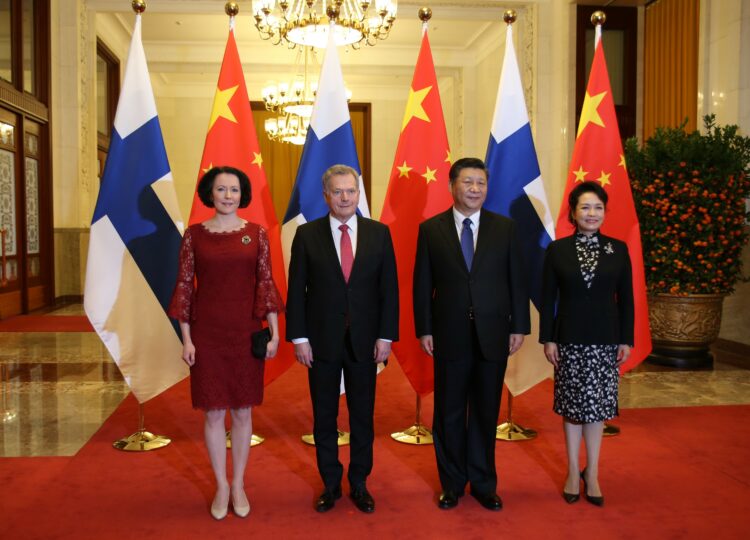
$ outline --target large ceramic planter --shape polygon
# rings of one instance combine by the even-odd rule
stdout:
[[[666,294],[659,294],[649,297],[649,316],[652,336],[653,350],[648,359],[651,363],[681,368],[691,368],[712,367],[713,358],[708,346],[717,339],[720,328],[724,295],[712,294],[677,296]]]

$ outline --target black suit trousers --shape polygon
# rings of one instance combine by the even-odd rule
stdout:
[[[347,477],[351,486],[355,487],[365,481],[371,472],[373,464],[374,427],[373,422],[377,366],[374,360],[356,362],[349,332],[347,330],[338,358],[315,358],[312,366],[308,371],[308,378],[313,407],[314,428],[313,433],[315,440],[317,464],[323,483],[327,489],[332,491],[342,483],[343,467],[338,458],[338,427],[337,420],[339,408],[341,374],[343,370],[350,427],[350,462]]]
[[[502,386],[507,364],[507,358],[500,362],[490,361],[483,357],[475,328],[470,349],[460,358],[436,358],[434,364],[435,381],[433,435],[439,475],[443,489],[463,493],[468,481],[473,490],[482,494],[495,492],[497,488],[497,477],[495,465],[495,438],[500,405]]]

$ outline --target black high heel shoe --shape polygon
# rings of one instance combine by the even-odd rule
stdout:
[[[584,494],[587,501],[592,504],[601,508],[604,504],[604,496],[590,496],[588,493],[587,484],[585,474],[586,468],[581,473],[581,478],[584,484]]]
[[[571,504],[576,503],[580,498],[580,494],[574,494],[563,491],[563,497],[566,502],[566,503]]]

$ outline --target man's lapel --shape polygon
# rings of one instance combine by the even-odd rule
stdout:
[[[448,251],[452,252],[452,256],[456,257],[461,268],[465,269],[468,274],[469,271],[465,262],[458,237],[452,208],[439,215],[438,220],[439,228],[444,237]]]
[[[342,281],[344,281],[343,273],[336,249],[331,229],[329,214],[319,220],[318,221],[318,242],[321,249],[321,253],[326,259],[329,266],[336,269],[341,278]]]

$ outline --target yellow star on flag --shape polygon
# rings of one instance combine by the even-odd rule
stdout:
[[[409,177],[409,173],[412,169],[412,168],[408,166],[405,160],[401,166],[396,166],[399,171],[399,178],[404,177],[408,178]]]
[[[213,166],[212,162],[210,162],[207,168],[203,168],[201,169],[204,174],[209,171],[209,170],[213,168]]]
[[[219,117],[222,117],[234,123],[238,123],[229,105],[229,102],[237,91],[238,85],[235,86],[224,90],[221,90],[217,87],[210,119],[209,128],[208,127],[209,132]]]
[[[435,172],[436,174],[436,169],[433,170],[426,166],[426,171],[422,174],[421,174],[425,179],[427,184],[432,181],[436,181]]]
[[[624,170],[627,170],[625,158],[626,157],[622,154],[620,154],[620,161],[618,164],[618,165],[623,167]]]
[[[450,164],[452,163],[452,157],[449,149],[447,149],[446,152],[447,155],[445,161],[446,162]]]
[[[584,171],[581,165],[577,171],[573,171],[573,173],[576,177],[575,182],[583,182],[585,179],[585,177],[588,173],[588,171]]]
[[[262,168],[263,159],[262,158],[261,153],[259,153],[253,152],[254,156],[253,162],[251,163],[256,165],[260,168]]]
[[[611,175],[611,173],[608,174],[603,171],[601,171],[601,175],[599,178],[595,179],[600,182],[602,186],[603,187],[612,183],[610,181],[609,179]]]
[[[597,110],[600,104],[606,95],[606,91],[594,96],[590,96],[586,91],[584,102],[582,107],[581,116],[578,129],[577,138],[589,123],[595,124],[601,127],[606,127]]]
[[[424,109],[422,103],[433,86],[429,86],[415,92],[411,87],[410,89],[402,126],[402,132],[413,116],[427,122],[431,121]]]

